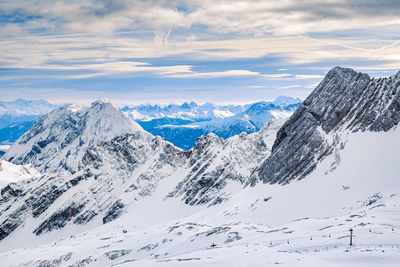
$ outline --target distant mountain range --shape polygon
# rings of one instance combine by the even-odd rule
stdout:
[[[8,102],[0,101],[0,128],[4,128],[11,125],[15,125],[23,122],[30,121],[37,121],[42,115],[46,114],[58,106],[51,104],[45,100],[32,100],[18,99],[12,102]]]
[[[252,133],[261,129],[264,123],[273,118],[288,118],[301,103],[300,98],[293,98],[284,96],[280,96],[273,101],[268,102],[264,101],[245,105],[216,105],[209,103],[199,105],[194,102],[186,103],[179,105],[172,105],[162,106],[150,104],[130,107],[126,106],[121,109],[126,115],[136,121],[147,131],[155,135],[157,135],[179,147],[187,150],[192,148],[197,139],[210,133],[214,133],[220,137],[227,138],[244,132],[248,133]]]
[[[12,102],[8,102],[0,101],[0,144],[12,144],[31,127],[34,123],[40,119],[43,115],[48,113],[58,106],[51,104],[45,100],[32,100],[18,99]]]
[[[136,122],[145,130],[154,135],[161,136],[166,140],[183,149],[188,150],[193,147],[197,139],[210,133],[214,133],[220,137],[227,138],[244,132],[248,133],[252,133],[260,130],[265,122],[273,118],[288,118],[301,103],[301,99],[281,96],[272,101],[268,102],[264,101],[245,105],[217,105],[210,103],[199,105],[195,102],[185,103],[180,105],[172,104],[163,106],[159,105],[144,104],[137,106],[125,106],[120,109],[123,113]],[[0,102],[0,144],[12,144],[21,136],[37,121],[45,114],[57,107],[44,100],[30,100],[18,99],[13,102]]]
[[[107,100],[98,100],[88,107],[73,105],[62,106],[45,115],[11,146],[0,161],[0,250],[1,266],[262,266],[270,265],[295,266],[356,266],[397,266],[400,259],[398,246],[400,223],[398,164],[400,145],[400,72],[387,78],[374,78],[347,68],[334,67],[288,119],[271,119],[257,132],[249,134],[243,133],[223,140],[213,133],[199,138],[191,150],[185,151],[157,136],[150,134]],[[258,113],[286,112],[293,103],[282,104],[278,102],[252,105],[225,119],[245,117],[256,126]],[[354,231],[354,245],[349,245],[349,228]]]

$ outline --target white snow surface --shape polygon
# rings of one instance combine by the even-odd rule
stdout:
[[[37,236],[31,234],[36,219],[28,220],[23,229],[12,233],[8,238],[0,242],[1,264],[5,266],[35,266],[44,265],[77,266],[286,266],[397,266],[400,261],[400,181],[398,177],[398,155],[400,151],[400,129],[394,129],[387,132],[372,132],[342,133],[341,140],[346,143],[344,148],[338,147],[335,152],[323,160],[313,172],[303,179],[284,186],[280,185],[258,184],[254,187],[247,187],[219,205],[209,206],[188,206],[176,198],[164,198],[184,176],[185,169],[179,168],[174,174],[162,178],[152,194],[132,202],[123,216],[107,224],[77,225]],[[349,228],[354,230],[353,247],[349,246]]]
[[[274,104],[277,111],[277,118],[287,118],[286,113],[279,111],[288,106],[301,103],[300,98],[295,98],[283,96],[279,96],[275,100],[268,102],[262,102],[243,105],[218,105],[210,103],[199,105],[195,102],[185,103],[181,105],[172,104],[160,106],[160,105],[143,104],[138,106],[126,106],[121,109],[125,114],[134,120],[141,121],[149,121],[155,119],[166,118],[170,118],[188,120],[204,119],[207,120],[216,120],[213,124],[221,124],[226,119],[228,119],[237,115],[236,119],[243,117],[242,113],[254,105],[267,104],[265,103]],[[270,118],[264,118],[260,126]],[[291,114],[293,112],[287,112],[287,114]]]
[[[194,101],[190,103],[185,103],[181,105],[172,104],[163,106],[158,105],[144,104],[143,105],[126,107],[122,108],[123,112],[128,116],[134,120],[143,121],[149,121],[154,119],[167,118],[171,118],[188,120],[199,119],[208,119],[225,118],[233,116],[238,113],[244,111],[244,107],[239,105],[236,106],[232,105],[216,105],[209,103],[201,105],[196,104]]]
[[[4,154],[3,159],[10,161],[17,164],[24,163],[31,163],[41,171],[46,171],[46,173],[57,172],[64,170],[70,172],[76,171],[80,161],[87,148],[102,141],[108,141],[115,137],[128,133],[140,133],[141,135],[150,137],[151,135],[143,130],[138,124],[127,117],[112,104],[105,100],[100,100],[92,103],[91,107],[87,108],[77,105],[67,105],[59,108],[47,114],[26,133],[18,139],[16,143]]]
[[[13,182],[17,182],[22,180],[26,180],[39,177],[41,176],[39,172],[29,165],[15,165],[11,163],[4,160],[0,160],[0,188],[4,187],[8,184]]]
[[[0,151],[6,152],[11,146],[12,145],[0,145]]]
[[[33,100],[18,99],[11,102],[0,101],[0,115],[8,114],[16,116],[27,115],[42,115],[47,113],[57,107],[57,106],[51,104],[44,100]]]

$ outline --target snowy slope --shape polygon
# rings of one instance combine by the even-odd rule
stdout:
[[[44,175],[28,184],[21,185],[22,193],[1,203],[0,208],[4,209],[0,216],[0,239],[18,240],[17,236],[58,236],[57,232],[68,233],[77,233],[89,228],[108,223],[118,218],[144,199],[161,202],[169,198],[171,203],[207,204],[216,204],[231,197],[243,188],[252,170],[270,151],[276,133],[283,121],[271,121],[264,126],[262,131],[250,135],[244,134],[224,140],[214,135],[203,137],[193,150],[186,152],[163,140],[144,131],[111,104],[105,101],[97,101],[87,110],[77,106],[65,106],[51,112],[29,130],[4,156],[10,160],[22,163],[33,163]],[[188,197],[182,197],[183,192],[194,192],[202,186],[200,191]],[[165,214],[166,218],[170,218],[171,214]],[[208,187],[203,183],[206,179]]]
[[[182,179],[187,183],[183,186],[189,191],[195,191],[200,180],[207,175],[215,181],[209,183],[210,188],[205,188],[196,197],[200,200],[194,201],[190,204],[203,204],[213,200],[215,204],[230,197],[242,189],[251,170],[251,166],[255,167],[257,163],[256,158],[261,159],[269,150],[280,122],[272,122],[264,128],[264,135],[257,134],[236,136],[225,141],[221,140],[223,153],[219,154],[218,150],[194,151],[192,155],[177,148],[161,139],[142,132],[130,133],[116,137],[109,141],[100,142],[86,149],[74,173],[59,172],[53,175],[47,173],[41,178],[23,186],[23,194],[12,199],[7,199],[0,207],[6,209],[0,216],[0,237],[18,241],[20,236],[43,236],[58,237],[57,232],[68,233],[76,233],[92,227],[111,222],[131,209],[142,217],[147,213],[154,214],[152,210],[148,208],[149,202],[163,203],[169,198],[168,203],[181,203],[176,205],[185,205],[177,196],[182,192]],[[149,224],[145,217],[139,224]],[[210,165],[209,161],[214,158],[219,159]],[[193,171],[201,166],[202,173]],[[171,213],[167,212],[164,216],[171,219]],[[159,222],[159,216],[155,213],[155,222]],[[13,209],[7,209],[12,200]],[[225,172],[220,172],[221,168],[226,168]],[[255,153],[252,149],[260,149]],[[236,148],[235,143],[241,145]]]
[[[6,186],[10,183],[14,183],[23,180],[39,177],[41,175],[35,169],[28,165],[23,166],[19,165],[15,165],[6,161],[2,160],[0,160],[0,188],[4,188]]]
[[[273,147],[271,156],[265,159],[252,175],[251,181],[253,185],[259,181],[266,183],[279,183],[284,184],[296,179],[301,179],[314,170],[320,161],[330,154],[335,152],[335,148],[345,145],[341,135],[348,130],[353,131],[387,131],[400,123],[400,71],[395,75],[385,78],[374,79],[363,73],[359,73],[351,69],[336,67],[327,73],[324,79],[286,122],[278,132],[276,140]]]
[[[396,266],[400,258],[399,240],[400,236],[400,211],[398,190],[400,186],[397,176],[395,155],[400,151],[399,143],[400,131],[396,129],[383,133],[348,133],[346,147],[339,151],[341,162],[332,170],[332,163],[338,160],[333,154],[324,159],[314,172],[304,179],[285,186],[265,184],[248,187],[231,199],[221,204],[199,210],[191,210],[182,206],[170,199],[163,202],[141,201],[118,220],[67,238],[46,244],[28,243],[17,249],[8,248],[1,254],[3,263],[7,265],[25,264],[29,265],[54,264],[80,266],[84,265],[93,266],[254,266],[282,265],[287,266]],[[169,221],[161,220],[164,215],[162,211],[168,208],[177,216]],[[354,229],[354,247],[348,247],[350,227]],[[159,212],[146,215],[140,208],[146,203],[148,209]],[[1,249],[5,249],[6,243],[0,243]],[[152,223],[146,225],[140,222],[147,221]],[[365,147],[369,148],[369,153],[365,153]],[[154,226],[156,220],[160,220],[159,224]]]
[[[212,134],[199,139],[195,147],[185,152],[160,138],[141,131],[126,133],[108,140],[99,141],[87,147],[78,147],[80,158],[68,158],[74,167],[74,172],[63,172],[16,183],[22,191],[0,201],[0,255],[4,265],[119,266],[264,266],[281,264],[287,266],[397,266],[400,259],[400,203],[397,155],[400,151],[399,105],[399,74],[385,79],[372,79],[365,74],[335,67],[310,96],[281,128],[277,120],[266,124],[260,132],[248,135],[244,134],[224,140]],[[354,230],[354,246],[348,246],[350,227]]]
[[[2,158],[16,164],[32,164],[40,170],[49,173],[63,170],[72,173],[77,171],[79,162],[85,152],[85,149],[101,141],[106,141],[123,134],[140,132],[144,135],[150,135],[143,130],[139,125],[125,116],[106,100],[100,100],[91,104],[91,107],[85,108],[75,105],[69,105],[61,107],[53,111],[46,115],[15,143],[6,153]]]

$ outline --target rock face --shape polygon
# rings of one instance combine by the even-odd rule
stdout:
[[[272,120],[265,124],[259,132],[249,134],[243,133],[224,140],[212,133],[199,139],[190,151],[184,151],[159,137],[150,135],[107,101],[96,101],[90,108],[84,109],[73,106],[66,106],[48,114],[20,139],[6,154],[4,158],[16,163],[30,163],[38,167],[42,174],[12,182],[8,180],[0,188],[0,240],[23,228],[22,232],[40,236],[53,231],[66,228],[77,229],[83,225],[97,226],[103,224],[111,224],[133,208],[159,201],[174,201],[178,205],[182,205],[181,201],[189,205],[213,205],[223,202],[242,190],[248,184],[253,185],[259,182],[284,184],[307,175],[328,155],[344,144],[343,135],[352,131],[387,131],[400,122],[400,73],[385,79],[371,79],[368,75],[337,67],[329,72],[326,77],[287,121]]]
[[[271,156],[264,160],[254,172],[251,178],[250,184],[254,185],[259,179],[265,183],[278,183],[285,184],[294,179],[303,178],[313,170],[319,162],[332,152],[335,146],[339,145],[341,133],[347,130],[354,131],[387,131],[400,122],[400,73],[387,78],[372,79],[366,74],[356,72],[346,68],[335,67],[328,73],[324,79],[282,127],[278,132],[272,150]]]
[[[193,205],[208,204],[217,204],[243,188],[252,170],[270,151],[277,131],[283,122],[273,120],[266,124],[260,132],[248,135],[244,133],[225,140],[213,134],[200,138],[193,149],[185,152],[159,137],[147,133],[108,102],[96,101],[89,109],[81,109],[74,106],[66,106],[48,114],[20,139],[6,154],[6,158],[16,163],[32,163],[44,174],[27,181],[5,184],[1,191],[0,238],[4,238],[21,226],[30,227],[33,234],[40,235],[74,225],[82,225],[91,223],[95,225],[109,223],[123,215],[135,202],[152,196],[163,179],[169,179],[161,190],[161,199],[167,197],[181,199],[187,204]],[[30,217],[35,219],[28,226],[24,223]]]
[[[188,166],[189,172],[183,180],[179,183],[174,191],[170,193],[170,196],[179,196],[187,204],[217,204],[229,198],[235,191],[229,185],[235,185],[239,191],[247,182],[251,172],[260,162],[264,158],[269,155],[277,131],[285,120],[269,120],[260,131],[252,134],[243,133],[225,140],[219,137],[214,134],[210,134],[199,138],[194,147],[186,153],[189,159]]]
[[[104,101],[97,101],[89,108],[83,109],[73,106],[66,106],[48,114],[40,121],[15,144],[6,156],[11,161],[22,163],[33,163],[43,174],[30,179],[10,184],[8,179],[1,190],[0,209],[0,238],[3,239],[25,222],[26,218],[32,217],[36,220],[31,225],[34,234],[39,235],[66,227],[71,224],[86,224],[98,218],[98,223],[107,223],[117,218],[125,212],[124,206],[150,194],[157,188],[159,180],[171,175],[179,168],[183,168],[187,161],[184,152],[159,137],[154,137],[128,118],[111,104]],[[14,164],[3,162],[8,166]]]
[[[39,171],[49,173],[57,173],[62,170],[71,173],[77,172],[77,167],[84,153],[85,149],[101,141],[109,140],[116,136],[128,133],[142,132],[147,134],[139,125],[125,116],[106,100],[100,100],[93,103],[90,108],[85,108],[75,105],[69,105],[61,107],[49,113],[42,118],[7,151],[2,158],[15,164],[33,164]]]

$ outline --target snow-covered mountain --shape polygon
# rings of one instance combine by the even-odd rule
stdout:
[[[12,102],[0,101],[0,128],[4,128],[11,125],[28,121],[37,121],[42,115],[46,114],[58,106],[49,103],[45,100],[32,100],[18,99]]]
[[[253,184],[258,180],[268,183],[287,183],[294,179],[302,178],[314,170],[318,164],[328,155],[335,152],[344,146],[345,139],[341,137],[349,132],[365,131],[384,132],[389,130],[398,125],[400,120],[400,72],[388,78],[371,79],[367,74],[359,73],[351,69],[336,67],[327,73],[324,79],[282,127],[279,131],[272,150],[272,154],[257,168],[252,177]]]
[[[187,120],[192,122],[195,121],[209,120],[219,118],[223,118],[233,116],[238,113],[244,111],[244,107],[240,105],[216,105],[209,103],[199,105],[193,101],[189,103],[186,102],[181,105],[171,104],[163,106],[157,105],[145,104],[137,106],[126,106],[120,109],[135,121],[150,121],[160,119],[172,119]]]
[[[253,169],[259,164],[261,160],[269,155],[278,130],[285,120],[278,120],[274,119],[268,121],[261,129],[260,131],[250,134],[243,133],[224,140],[212,133],[208,135],[199,138],[192,149],[186,152],[189,160],[188,165],[189,173],[179,183],[174,191],[170,193],[170,196],[180,196],[186,204],[195,205],[208,203],[212,205],[220,203],[228,199],[238,192],[242,190],[244,184],[246,184]]]
[[[0,101],[0,145],[8,145],[14,142],[22,135],[37,121],[45,114],[46,114],[57,107],[56,105],[53,105],[44,100],[32,100],[18,99],[11,102]]]
[[[86,108],[76,105],[69,105],[63,106],[49,113],[42,118],[9,149],[2,158],[16,164],[31,164],[43,172],[51,173],[63,170],[73,173],[79,170],[79,163],[85,153],[85,149],[101,141],[111,140],[114,137],[128,133],[140,133],[145,136],[150,135],[146,132],[136,123],[124,115],[119,111],[107,100],[100,100],[93,103],[90,108]]]
[[[0,232],[3,231],[2,240],[15,230],[17,235],[28,232],[37,236],[64,228],[72,232],[108,223],[119,217],[132,207],[150,197],[161,202],[166,198],[173,202],[182,201],[192,204],[216,204],[228,199],[238,192],[248,180],[249,174],[259,161],[269,153],[276,133],[283,121],[271,121],[263,127],[262,131],[248,135],[244,133],[226,140],[211,134],[200,139],[192,150],[186,152],[165,141],[146,132],[136,123],[130,119],[110,103],[104,100],[94,102],[89,109],[74,105],[63,106],[47,114],[38,122],[7,151],[3,158],[17,164],[32,164],[44,175],[21,186],[22,190],[21,194],[10,199],[5,200],[3,204],[4,210],[0,216]],[[182,192],[188,193],[190,189],[192,194],[184,197]],[[8,209],[12,200],[13,208]],[[25,224],[33,218],[34,222]]]
[[[288,118],[301,103],[301,99],[281,96],[273,101],[269,102],[264,101],[242,106],[217,106],[210,104],[199,106],[193,102],[189,104],[185,104],[181,106],[171,106],[176,108],[175,112],[157,113],[158,117],[155,120],[148,117],[137,115],[137,110],[127,112],[128,109],[124,108],[125,113],[132,118],[137,120],[142,127],[154,135],[158,135],[177,146],[187,150],[192,148],[197,139],[201,136],[213,133],[223,138],[228,138],[243,132],[252,133],[260,130],[263,124],[271,119],[277,119]],[[160,106],[138,106],[141,108],[147,107],[147,110],[154,110]],[[163,108],[168,110],[171,105]],[[146,117],[144,120],[139,119]]]
[[[397,266],[400,259],[400,223],[398,164],[397,156],[400,151],[399,105],[400,101],[400,73],[387,78],[375,79],[352,70],[337,67],[332,69],[314,91],[286,122],[271,120],[255,133],[237,135],[225,140],[213,134],[200,138],[191,150],[184,151],[167,142],[144,131],[111,105],[100,101],[85,109],[70,107],[75,113],[68,113],[67,106],[42,119],[52,130],[47,132],[35,126],[11,148],[13,156],[6,155],[9,160],[34,164],[42,172],[41,176],[13,183],[12,192],[0,200],[0,247],[2,264],[29,266],[137,266],[264,266],[281,264],[288,266]],[[75,141],[63,146],[57,136],[68,133],[79,125],[76,140],[90,138],[95,139],[87,145],[75,145]],[[45,149],[36,152],[34,157],[24,157],[42,140],[50,140],[52,150]],[[61,154],[68,171],[60,167],[50,158],[49,153],[56,155]],[[350,228],[354,229],[353,246],[348,245]],[[127,130],[120,133],[103,125]],[[62,119],[70,123],[58,125]]]
[[[0,160],[0,188],[2,189],[6,187],[7,185],[12,184],[8,187],[10,188],[14,184],[22,180],[26,180],[34,178],[39,177],[41,176],[39,172],[29,165],[15,165],[9,162],[2,160]],[[3,192],[7,191],[8,190],[2,190],[2,195],[4,199]]]
[[[14,124],[0,129],[0,144],[6,145],[10,145],[14,143],[16,140],[30,129],[30,127],[36,123],[36,121],[25,121],[25,122]]]
[[[269,103],[264,101],[252,104],[242,105],[217,105],[209,103],[199,105],[194,102],[186,103],[180,105],[172,104],[163,106],[150,104],[135,106],[125,106],[120,109],[129,117],[140,124],[144,129],[154,135],[158,135],[171,142],[178,147],[188,150],[191,149],[199,136],[214,133],[223,138],[227,138],[243,132],[250,133],[258,131],[266,121],[272,118],[288,118],[301,102],[298,98],[281,96]],[[8,145],[13,143],[28,130],[37,121],[44,115],[57,107],[43,100],[27,100],[19,99],[13,102],[0,102],[0,144]]]

